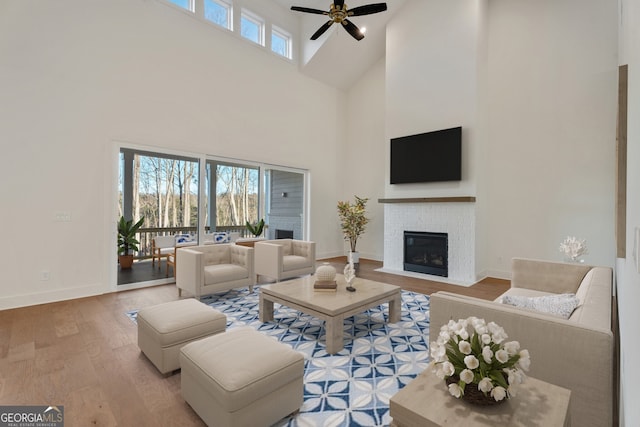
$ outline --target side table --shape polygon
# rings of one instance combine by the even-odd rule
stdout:
[[[519,387],[517,396],[504,403],[492,406],[480,406],[471,404],[450,395],[443,380],[436,377],[429,367],[390,399],[390,414],[393,419],[392,427],[426,427],[457,426],[472,427],[476,426],[543,427],[570,427],[569,405],[571,391],[530,377]]]
[[[254,247],[255,243],[263,240],[267,240],[264,238],[238,238],[234,243],[238,245],[246,246],[250,247]]]

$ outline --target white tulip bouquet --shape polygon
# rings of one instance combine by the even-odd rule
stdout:
[[[530,364],[529,350],[521,349],[518,341],[506,341],[508,337],[503,328],[492,322],[486,323],[484,319],[470,317],[456,321],[451,320],[441,328],[437,341],[431,343],[430,350],[434,372],[439,378],[447,381],[450,394],[457,398],[463,397],[468,384],[474,384],[480,392],[498,402],[516,395],[516,388],[527,378],[523,371],[528,371]]]

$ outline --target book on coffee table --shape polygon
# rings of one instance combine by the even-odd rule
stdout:
[[[336,291],[337,289],[337,285],[336,281],[316,281],[314,284],[314,290],[317,291]]]

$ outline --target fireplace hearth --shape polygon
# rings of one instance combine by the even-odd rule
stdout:
[[[443,233],[404,231],[404,270],[414,272],[435,275],[444,277],[448,277],[448,233]]]

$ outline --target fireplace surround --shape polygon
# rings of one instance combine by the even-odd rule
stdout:
[[[379,199],[379,203],[384,204],[384,252],[383,267],[379,270],[384,272],[428,279],[463,286],[470,286],[475,283],[481,275],[477,274],[475,269],[476,261],[476,210],[475,197],[465,197],[458,197],[418,198],[396,199]],[[409,271],[404,270],[404,256],[403,239],[404,231],[412,231],[437,232],[448,233],[448,277],[439,276],[434,274]]]
[[[428,274],[445,277],[448,277],[448,233],[443,233],[408,231],[404,231],[404,261],[403,266],[405,271],[409,271]]]

